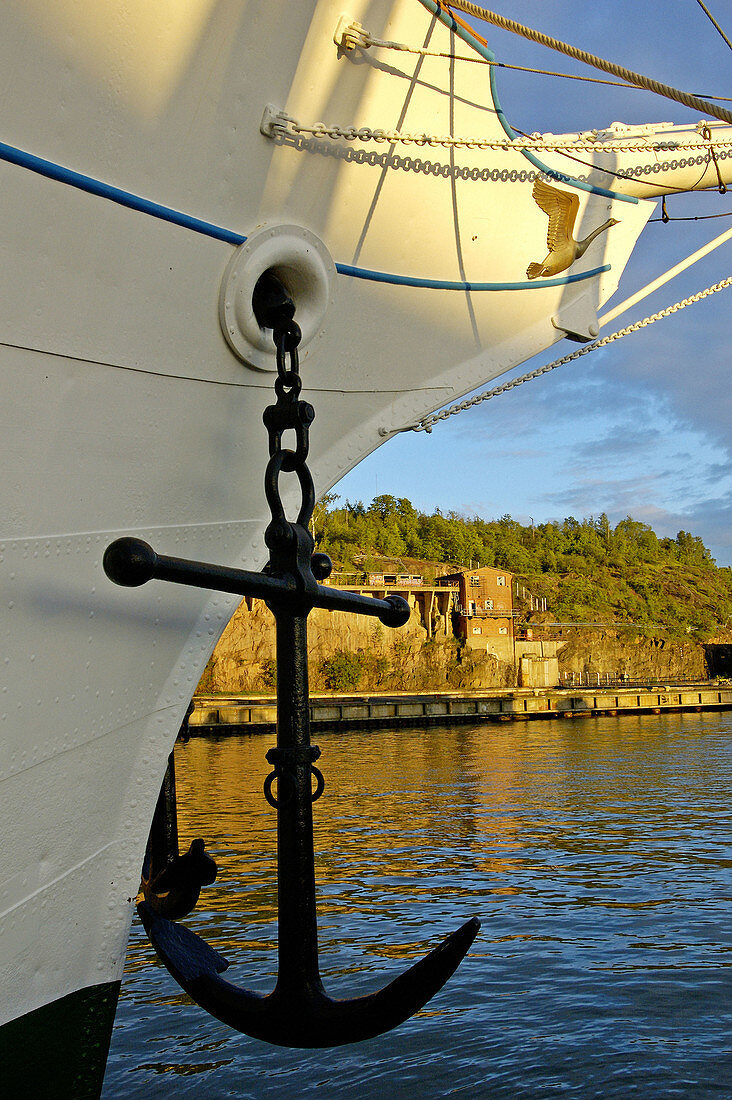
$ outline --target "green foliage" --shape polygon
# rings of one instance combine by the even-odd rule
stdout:
[[[321,664],[320,670],[327,688],[334,691],[345,692],[357,689],[361,679],[362,673],[361,662],[358,654],[339,649],[330,657],[325,659]]]
[[[262,688],[268,690],[276,687],[277,679],[277,664],[275,659],[266,659],[261,662],[259,677],[260,684]]]
[[[207,664],[196,691],[201,694],[209,694],[215,692],[215,657],[213,654]]]
[[[367,681],[377,687],[381,685],[390,672],[391,666],[389,660],[385,655],[372,652],[362,652],[358,654],[360,671]]]
[[[651,527],[628,516],[613,527],[605,513],[580,520],[571,516],[562,521],[526,526],[507,515],[491,520],[435,510],[430,516],[417,510],[407,499],[381,494],[367,505],[360,501],[341,506],[335,494],[321,502],[317,532],[319,546],[345,571],[380,571],[379,556],[398,560],[406,558],[444,563],[445,569],[487,566],[505,568],[535,596],[546,597],[550,618],[561,622],[632,622],[645,629],[666,628],[673,633],[708,637],[732,623],[732,572],[726,568],[718,569],[701,539],[681,530],[675,538],[659,538]]]

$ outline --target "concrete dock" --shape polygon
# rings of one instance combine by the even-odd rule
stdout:
[[[666,711],[692,711],[732,709],[732,685],[705,682],[697,684],[672,684],[606,688],[494,689],[482,692],[311,695],[310,708],[311,727],[315,730],[351,726],[368,727],[434,725],[461,723],[540,720],[608,715],[662,713]],[[201,695],[194,698],[194,709],[189,722],[189,734],[194,736],[273,732],[276,724],[276,702],[273,696],[225,696]]]

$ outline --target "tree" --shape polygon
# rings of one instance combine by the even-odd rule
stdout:
[[[559,621],[593,620],[642,623],[646,629],[667,629],[679,634],[689,629],[699,634],[724,629],[732,619],[732,571],[717,568],[701,539],[682,529],[675,538],[659,539],[649,525],[627,516],[612,529],[606,513],[580,520],[575,517],[528,527],[507,514],[493,521],[435,509],[430,515],[416,509],[408,499],[382,493],[367,506],[360,501],[337,508],[338,496],[328,493],[320,502],[318,538],[320,547],[340,563],[340,568],[366,568],[368,562],[376,573],[385,569],[378,555],[396,558],[406,556],[439,562],[447,568],[491,565],[511,572],[535,594],[546,594]],[[333,679],[348,677],[347,668],[333,669]]]
[[[317,545],[322,535],[322,530],[331,505],[340,498],[338,494],[331,492],[324,494],[316,503],[314,507],[311,523],[313,537]]]

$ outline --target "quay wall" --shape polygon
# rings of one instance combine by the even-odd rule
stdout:
[[[466,693],[417,693],[310,696],[310,717],[312,729],[450,724],[456,722],[545,720],[588,717],[601,714],[613,715],[732,709],[732,685],[708,683],[645,685],[629,687],[512,690]],[[195,698],[188,731],[191,736],[274,732],[276,720],[276,703],[274,697],[248,697],[201,695]]]

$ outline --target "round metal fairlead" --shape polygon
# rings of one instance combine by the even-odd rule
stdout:
[[[323,331],[323,321],[331,303],[336,282],[335,265],[326,246],[317,236],[302,226],[285,224],[266,226],[256,231],[234,252],[223,278],[219,295],[219,318],[224,337],[235,355],[249,366],[262,371],[276,371],[276,354],[272,328],[262,326],[255,313],[254,299],[255,289],[262,276],[269,273],[280,282],[296,306],[299,327],[302,333],[299,348],[304,358],[311,354]]]

